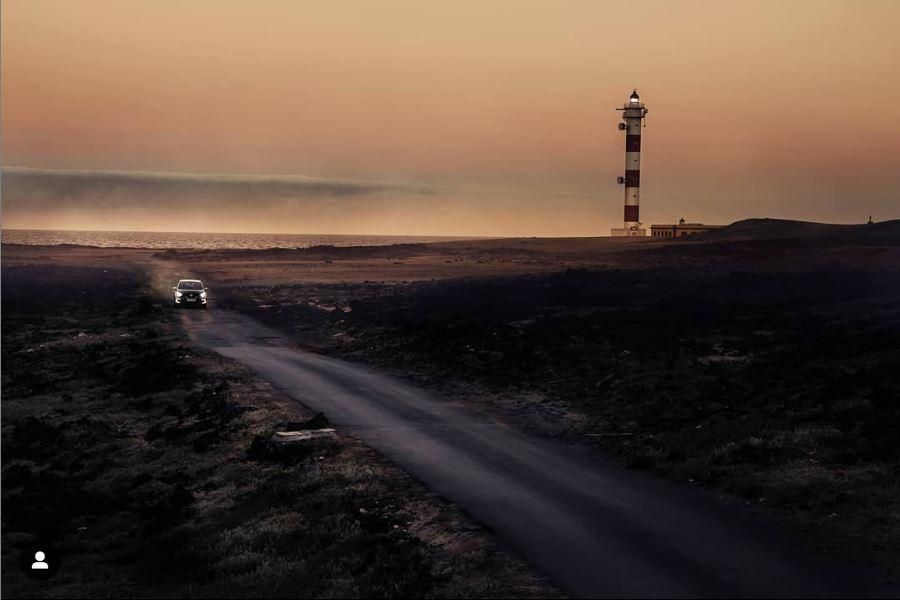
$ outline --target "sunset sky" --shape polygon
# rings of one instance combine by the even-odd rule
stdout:
[[[900,218],[900,7],[898,0],[729,2],[583,1],[330,2],[193,0],[183,1],[4,0],[2,7],[2,181],[3,227],[448,235],[605,235],[622,220],[623,139],[615,110],[636,86],[649,109],[643,149],[641,215],[645,224],[686,219],[714,224],[762,216],[837,222]]]

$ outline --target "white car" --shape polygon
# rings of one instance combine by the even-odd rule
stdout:
[[[202,281],[194,279],[183,279],[178,282],[177,286],[172,288],[174,305],[176,307],[194,307],[207,309],[207,290],[203,285]]]

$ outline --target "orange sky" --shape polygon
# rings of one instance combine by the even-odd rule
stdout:
[[[185,226],[218,230],[491,235],[602,235],[621,221],[622,190],[615,183],[624,161],[616,108],[636,85],[650,110],[644,141],[641,218],[646,222],[671,221],[681,216],[710,223],[760,216],[848,222],[900,216],[900,1],[660,2],[532,2],[514,1],[394,2],[5,0],[2,5],[2,165],[48,169],[238,174],[283,174],[398,183],[398,190],[381,190],[369,199],[299,193],[288,213],[261,197],[246,197],[247,216],[234,207],[218,217],[208,202],[195,206],[190,197],[176,214],[152,191],[132,190],[140,211],[123,198],[101,210],[55,186],[59,206],[33,200],[18,187],[4,185],[4,227],[65,227],[184,230]],[[426,197],[404,191],[407,185],[434,188]],[[96,194],[109,198],[116,190],[100,189]]]

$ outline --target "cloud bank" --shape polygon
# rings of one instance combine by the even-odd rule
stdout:
[[[18,167],[3,167],[0,182],[2,190],[3,226],[15,228],[51,228],[188,230],[261,228],[267,230],[302,227],[334,227],[356,215],[362,217],[384,210],[386,201],[401,205],[419,203],[423,197],[436,195],[437,190],[428,186],[407,183],[318,178],[293,175],[269,176],[105,171],[49,170]]]

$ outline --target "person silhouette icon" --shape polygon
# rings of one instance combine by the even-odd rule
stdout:
[[[45,540],[35,540],[33,543],[22,548],[19,555],[18,564],[21,571],[30,579],[37,581],[46,581],[55,576],[62,566],[62,556],[52,543]]]
[[[35,562],[32,563],[31,568],[33,570],[48,570],[49,566],[44,560],[46,556],[44,552],[39,550],[34,555]]]

